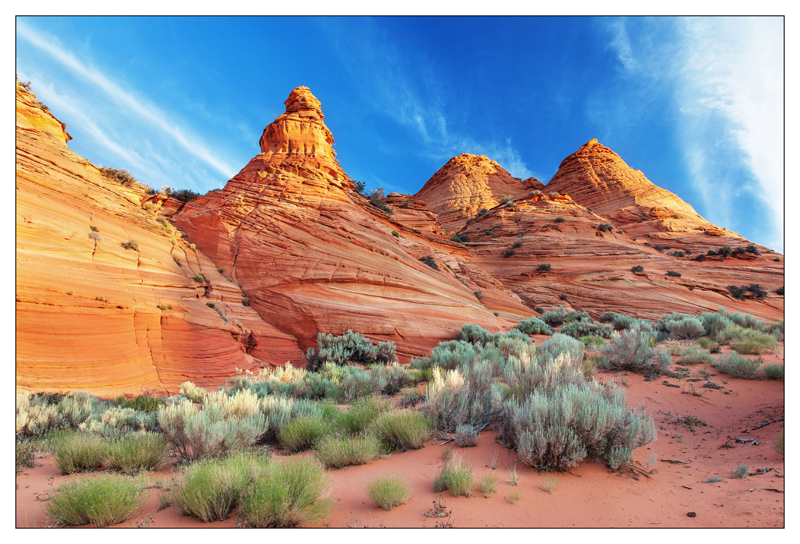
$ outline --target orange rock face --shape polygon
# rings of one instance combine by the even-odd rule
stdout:
[[[175,392],[186,379],[206,388],[221,385],[236,369],[286,363],[303,364],[302,352],[313,346],[318,332],[339,334],[351,328],[377,341],[394,340],[402,362],[427,352],[441,340],[451,339],[464,323],[475,323],[494,331],[506,330],[538,308],[550,309],[561,304],[598,315],[608,310],[648,318],[674,311],[696,313],[724,307],[772,320],[783,317],[783,297],[772,292],[783,283],[783,259],[770,250],[695,261],[694,256],[725,245],[735,248],[750,244],[742,237],[708,223],[680,198],[652,184],[608,149],[593,140],[565,160],[547,187],[533,178],[519,181],[487,157],[462,154],[452,159],[414,196],[391,193],[377,208],[359,193],[336,159],[319,102],[305,86],[293,90],[286,102],[286,112],[265,128],[260,140],[261,151],[225,187],[184,203],[161,195],[146,195],[142,186],[123,186],[104,177],[94,165],[68,150],[66,129],[21,85],[17,84],[17,387],[39,391],[84,390],[106,395],[148,390]],[[732,299],[725,286],[757,283],[770,292],[765,299],[743,301]],[[645,272],[632,273],[630,267],[642,265]]]
[[[541,182],[532,177],[524,181],[514,178],[498,164],[484,156],[462,154],[453,158],[431,177],[414,197],[426,203],[428,208],[438,214],[441,225],[448,231],[456,231],[463,227],[468,219],[475,217],[482,208],[489,209],[498,205],[503,196],[518,198],[528,194],[531,190],[544,188]]]
[[[233,275],[264,320],[297,339],[303,349],[314,346],[318,331],[340,334],[351,328],[373,339],[395,341],[402,359],[425,352],[442,340],[448,339],[467,321],[493,328],[511,324],[492,314],[476,297],[461,263],[468,257],[464,247],[437,236],[435,222],[415,205],[418,213],[405,212],[406,219],[429,232],[413,230],[350,190],[353,186],[332,155],[330,133],[323,123],[318,101],[302,86],[286,100],[287,111],[266,128],[261,139],[261,152],[221,190],[191,201],[176,214],[175,221],[188,237]],[[512,317],[519,318],[528,310],[514,298],[505,305],[516,310]],[[419,259],[431,255],[439,269],[435,270]]]
[[[254,310],[242,305],[242,293],[201,250],[194,249],[175,232],[167,233],[153,215],[142,209],[143,187],[125,187],[103,177],[95,166],[68,150],[62,125],[38,107],[35,97],[18,83],[17,88],[16,253],[17,387],[37,391],[66,391],[85,390],[110,396],[147,390],[175,393],[186,379],[207,387],[220,384],[237,369],[299,358],[296,340],[263,322]],[[205,285],[190,279],[199,273],[206,277]],[[120,244],[135,241],[135,248],[127,249]]]

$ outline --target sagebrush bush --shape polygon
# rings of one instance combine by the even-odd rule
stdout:
[[[170,452],[169,445],[161,434],[145,432],[147,433],[133,433],[122,437],[108,444],[105,450],[102,460],[104,465],[112,470],[129,474],[134,474],[142,471],[157,470],[162,467],[167,460]]]
[[[29,439],[22,438],[18,435],[15,441],[15,462],[16,472],[19,473],[23,468],[32,467],[34,466],[34,460],[37,449],[35,443]]]
[[[458,426],[469,425],[476,433],[498,419],[502,411],[502,395],[500,390],[493,386],[493,373],[490,363],[483,361],[470,366],[462,365],[463,372],[458,369],[442,372],[438,367],[434,367],[432,379],[427,386],[424,410],[431,418],[437,429],[447,432],[457,432]]]
[[[260,527],[293,527],[319,524],[330,516],[334,507],[333,501],[325,495],[329,488],[330,482],[329,477],[321,465],[313,459],[303,458],[292,458],[280,463],[271,463],[267,470],[262,471],[248,488],[241,498],[242,512],[247,526]]]
[[[375,458],[380,454],[381,442],[374,436],[368,433],[356,436],[327,435],[318,440],[314,446],[314,450],[318,458],[328,467],[340,468],[364,464]]]
[[[201,402],[207,393],[206,391],[200,388],[190,381],[188,381],[181,384],[180,389],[180,395],[181,395],[194,402]]]
[[[472,466],[461,461],[457,456],[455,456],[445,462],[433,483],[433,487],[435,492],[439,493],[445,490],[449,490],[455,497],[461,496],[470,497],[473,485],[473,471]]]
[[[131,408],[123,408],[116,406],[112,406],[105,410],[93,412],[84,422],[76,425],[81,431],[99,435],[108,439],[115,439],[127,433],[139,430],[152,431],[157,429],[157,418],[156,413],[139,412]]]
[[[539,318],[534,316],[524,320],[517,324],[516,328],[522,332],[529,335],[537,334],[542,335],[552,335],[553,332],[550,326]]]
[[[144,480],[118,475],[105,475],[100,477],[75,479],[64,484],[51,493],[45,511],[46,515],[58,526],[80,526],[89,524],[99,527],[104,527],[121,523],[133,517],[140,509],[144,501],[141,491],[144,487]]]
[[[741,340],[732,343],[731,348],[735,351],[742,354],[760,354],[766,351],[773,351],[776,347],[776,341],[774,336],[753,330],[745,330]]]
[[[706,337],[701,337],[695,341],[698,346],[707,350],[711,353],[720,353],[720,346],[715,342],[711,339]]]
[[[374,504],[388,511],[409,501],[412,494],[412,488],[405,480],[398,476],[383,475],[372,479],[367,485],[365,491]]]
[[[739,465],[732,470],[731,474],[732,478],[743,479],[750,475],[749,474],[749,470],[747,465]]]
[[[766,377],[768,379],[783,381],[784,379],[784,365],[780,364],[771,364],[763,366],[763,370]]]
[[[332,422],[320,416],[304,416],[290,421],[281,431],[278,436],[278,443],[293,453],[313,448],[317,441],[326,435],[331,434],[335,430]]]
[[[562,305],[558,309],[543,313],[541,317],[541,320],[551,327],[555,327],[559,326],[563,324],[568,313],[566,309]]]
[[[578,341],[582,342],[588,348],[596,348],[605,344],[607,340],[603,337],[595,335],[587,335],[578,338]]]
[[[268,430],[267,420],[263,413],[246,419],[223,419],[222,409],[218,407],[198,409],[186,399],[158,409],[158,422],[165,438],[175,449],[176,454],[182,459],[191,460],[222,455],[230,451],[251,445]]]
[[[678,363],[683,364],[701,364],[699,363],[713,364],[714,359],[708,351],[692,345],[687,347],[681,351]]]
[[[732,352],[725,356],[720,356],[714,363],[714,367],[721,372],[735,378],[752,379],[756,377],[756,374],[761,364],[761,360],[750,359],[736,352]]]
[[[655,376],[665,371],[671,363],[669,354],[654,348],[655,342],[655,336],[651,333],[632,328],[628,330],[613,333],[608,343],[599,349],[604,358],[599,361],[600,368],[615,370],[629,370],[643,373],[648,376]]]
[[[205,522],[220,521],[227,519],[240,502],[242,494],[250,481],[266,470],[270,463],[268,459],[254,454],[241,453],[222,460],[216,459],[202,459],[182,468],[180,474],[171,487],[168,501],[177,508],[180,513],[197,518]]]
[[[627,408],[624,391],[611,385],[606,386],[593,381],[582,385],[572,384],[550,389],[537,389],[521,400],[513,399],[506,404],[505,423],[509,441],[517,451],[521,461],[539,470],[565,470],[589,456],[605,463],[613,468],[630,461],[634,449],[652,442],[655,438],[655,428],[652,418]]]
[[[577,339],[581,337],[591,335],[609,339],[613,330],[610,325],[594,323],[590,321],[578,320],[567,322],[562,328],[560,333]]]
[[[388,398],[375,396],[361,398],[352,403],[348,411],[344,412],[337,423],[341,427],[353,433],[359,433],[366,429],[374,419],[382,413],[392,410],[392,403]]]
[[[348,330],[345,334],[338,336],[327,334],[319,333],[317,337],[318,349],[309,348],[305,356],[309,363],[307,369],[313,371],[319,369],[324,363],[329,362],[339,365],[354,363],[366,365],[391,363],[397,361],[396,350],[394,342],[381,342],[376,345],[368,339],[358,333]]]
[[[479,435],[478,431],[470,424],[464,424],[456,426],[455,433],[454,440],[461,448],[469,447],[473,447],[477,446]]]
[[[374,419],[367,429],[374,435],[388,448],[394,450],[421,449],[432,431],[431,421],[424,415],[408,409],[398,411],[384,412]]]
[[[686,339],[693,339],[702,336],[706,333],[702,322],[699,318],[686,316],[678,320],[667,321],[665,324],[666,329],[673,338]]]
[[[67,474],[93,470],[100,467],[106,454],[107,443],[101,436],[84,433],[75,433],[61,441],[56,448],[54,462],[61,471]]]
[[[544,341],[538,348],[538,355],[540,358],[548,356],[552,358],[558,357],[559,354],[564,353],[568,355],[573,362],[578,363],[583,357],[585,345],[577,339],[556,332],[552,337]]]

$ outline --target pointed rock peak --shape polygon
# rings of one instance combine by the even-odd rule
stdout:
[[[315,169],[321,170],[339,180],[346,180],[347,176],[335,159],[336,154],[332,147],[334,139],[330,131],[325,125],[320,102],[307,87],[301,86],[292,90],[285,102],[286,111],[266,127],[259,142],[263,156],[261,158],[273,165],[293,164],[292,169],[299,163]]]
[[[284,103],[286,107],[286,113],[307,112],[316,114],[321,120],[324,119],[321,109],[321,103],[311,92],[309,88],[304,86],[299,86],[292,90],[288,98]]]
[[[64,144],[73,138],[66,132],[66,125],[56,118],[45,105],[40,102],[31,90],[29,83],[23,84],[17,80],[16,85],[16,125],[21,128],[37,130],[52,136]]]

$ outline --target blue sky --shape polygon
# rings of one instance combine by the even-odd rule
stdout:
[[[470,17],[304,18],[17,17],[16,72],[68,127],[71,149],[95,163],[129,170],[143,183],[204,191],[221,187],[258,152],[258,140],[264,127],[284,111],[283,102],[293,87],[306,84],[320,100],[342,167],[354,178],[390,191],[414,193],[451,157],[463,152],[487,155],[516,176],[550,180],[565,157],[594,137],[655,183],[678,194],[708,220],[776,250],[783,251],[783,20],[779,18],[649,18]]]

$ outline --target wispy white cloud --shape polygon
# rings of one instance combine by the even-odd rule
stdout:
[[[694,188],[702,199],[701,213],[711,221],[735,230],[754,220],[768,224],[771,235],[760,243],[782,251],[783,241],[783,26],[781,18],[678,18],[663,24],[642,23],[634,29],[623,18],[609,22],[610,46],[615,52],[624,72],[631,76],[648,80],[651,87],[673,95],[675,106],[675,119],[687,168]],[[770,212],[764,217],[742,216],[748,199],[758,199]]]
[[[397,45],[375,25],[371,26],[365,20],[360,22],[358,31],[367,34],[360,41],[371,44],[370,48],[349,48],[352,37],[340,28],[324,27],[329,32],[333,47],[338,50],[344,66],[359,83],[365,103],[413,132],[421,144],[413,149],[402,149],[403,153],[411,152],[424,157],[444,161],[462,153],[482,154],[497,162],[514,176],[526,178],[534,175],[527,167],[510,140],[479,140],[450,129],[445,111],[440,98],[444,93],[440,87],[439,80],[426,65],[424,60],[414,57],[415,63],[413,67],[405,67],[409,51],[400,52]]]
[[[17,20],[17,36],[52,58],[73,74],[84,79],[123,109],[125,114],[136,116],[139,120],[160,131],[163,137],[168,138],[195,160],[206,165],[227,179],[233,176],[238,171],[215,154],[195,135],[183,128],[165,112],[148,101],[122,88],[99,70],[84,62],[68,52],[64,46],[55,38],[33,28],[21,20]]]

